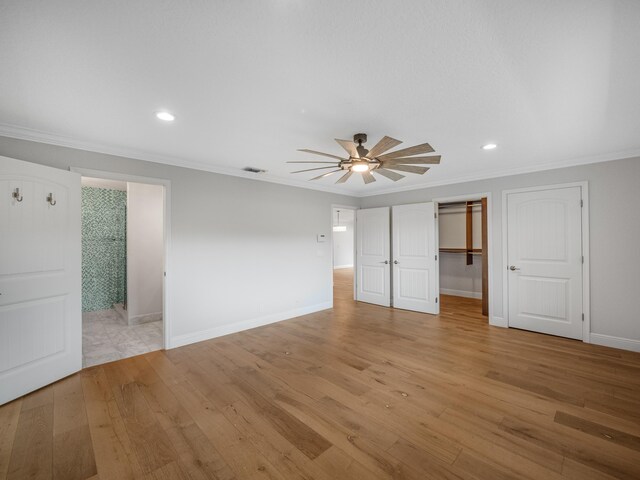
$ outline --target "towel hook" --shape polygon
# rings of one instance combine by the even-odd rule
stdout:
[[[47,202],[52,206],[56,205],[57,201],[55,200],[54,199],[53,193],[49,193],[49,194],[47,197]]]
[[[22,202],[23,198],[24,197],[20,194],[20,190],[21,189],[17,188],[12,193],[12,198],[13,198],[18,202]]]

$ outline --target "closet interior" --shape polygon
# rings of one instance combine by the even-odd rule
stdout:
[[[482,315],[488,315],[488,246],[487,223],[487,198],[479,198],[470,200],[438,204],[440,269],[440,294],[445,295],[479,299],[478,308],[482,310]]]

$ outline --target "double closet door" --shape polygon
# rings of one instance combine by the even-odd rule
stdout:
[[[364,302],[433,314],[439,313],[438,294],[437,232],[434,203],[424,203],[358,210],[356,214],[356,300]]]

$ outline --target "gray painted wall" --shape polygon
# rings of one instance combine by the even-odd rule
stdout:
[[[491,192],[493,273],[493,316],[503,317],[502,240],[502,190],[581,181],[589,181],[591,262],[591,331],[597,334],[635,341],[630,349],[640,345],[640,247],[640,216],[636,213],[640,200],[640,158],[629,159],[369,197],[361,199],[257,181],[14,139],[0,137],[0,155],[65,169],[71,166],[169,179],[171,183],[172,246],[169,271],[173,287],[169,300],[169,313],[173,318],[172,336],[177,344],[251,327],[262,322],[273,321],[325,306],[332,301],[331,282],[331,243],[316,244],[315,236],[319,233],[331,234],[331,204],[359,205],[365,208],[430,201],[435,198]]]
[[[437,198],[477,193],[492,192],[492,228],[493,278],[492,292],[494,309],[492,314],[498,317],[504,317],[503,310],[502,191],[516,188],[584,181],[589,182],[590,224],[591,332],[640,342],[640,215],[637,210],[640,205],[640,158],[628,159],[478,181],[361,198],[361,206],[365,208],[424,202]]]
[[[70,166],[171,180],[171,247],[167,274],[171,287],[168,293],[168,313],[172,322],[171,347],[330,307],[332,303],[332,267],[331,242],[317,243],[315,235],[322,233],[331,238],[331,204],[358,205],[356,198],[170,166],[39,143],[0,137],[0,155],[65,169]]]

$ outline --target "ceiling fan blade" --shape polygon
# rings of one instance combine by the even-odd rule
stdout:
[[[337,162],[321,161],[288,161],[285,163],[300,164],[337,164]]]
[[[439,164],[440,162],[441,156],[420,156],[418,157],[407,157],[388,159],[382,161],[383,165],[402,164]]]
[[[332,171],[318,176],[310,179],[311,180],[317,180],[328,176],[333,174],[334,173],[342,171],[342,169],[338,169],[333,171]]]
[[[334,165],[330,166],[320,167],[308,169],[290,172],[291,173],[300,173],[305,172],[318,170],[323,169],[334,168],[338,165]]]
[[[324,156],[337,159],[338,160],[343,160],[343,158],[336,155],[321,152],[313,150],[307,149],[299,149],[298,151]]]
[[[390,179],[390,180],[397,181],[403,178],[405,178],[405,176],[387,169],[381,168],[375,169],[375,173],[382,175]]]
[[[425,167],[409,165],[385,165],[385,169],[389,169],[401,171],[418,174],[424,174],[431,168]]]
[[[376,181],[375,177],[368,171],[364,171],[366,172],[362,172],[361,174],[366,185],[367,184],[368,184]]]
[[[431,153],[435,151],[428,143],[418,145],[414,146],[388,153],[377,157],[381,160],[385,159],[398,158],[407,156],[411,156],[426,153]]]
[[[348,171],[334,183],[339,184],[341,184],[346,182],[350,177],[353,173],[352,171]]]
[[[402,141],[392,138],[393,137],[384,136],[369,152],[367,156],[372,159],[382,154],[388,150],[402,143]]]
[[[336,142],[340,144],[349,155],[351,157],[360,158],[360,157],[356,149],[356,145],[352,141],[348,140],[334,139]]]

